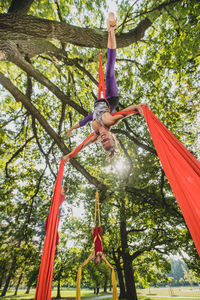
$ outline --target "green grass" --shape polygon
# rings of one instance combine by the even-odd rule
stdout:
[[[174,297],[167,298],[163,297],[155,297],[157,298],[151,297],[143,297],[139,296],[138,299],[141,300],[162,300],[175,299],[173,298],[177,299]],[[178,300],[190,300],[194,299],[195,300],[195,298],[189,298],[191,299],[187,298],[189,299],[183,298],[178,298]],[[197,298],[196,300],[198,300]]]
[[[159,288],[155,288],[149,287],[151,288],[143,289],[138,289],[137,291],[138,295],[140,295],[144,294],[149,296],[150,297],[154,295],[164,296],[168,296],[172,297],[172,298],[176,296],[183,297],[200,297],[200,288],[198,287],[171,287]],[[157,297],[156,299],[158,299]]]
[[[25,290],[19,290],[17,296],[13,296],[14,292],[14,290],[12,290],[8,291],[5,297],[0,297],[1,300],[5,299],[6,300],[33,300],[34,298],[35,293],[35,289],[34,289],[32,290],[31,290],[29,295],[25,294]],[[74,288],[73,290],[67,291],[69,290],[61,290],[61,294],[62,300],[74,300],[76,292]],[[87,298],[91,298],[95,296],[93,292],[90,291],[92,290],[82,290],[81,293],[81,297],[82,299]],[[53,290],[52,295],[52,299],[56,299],[57,291],[55,290]],[[110,298],[105,298],[100,300],[111,300],[112,298],[111,296]],[[100,293],[99,296],[107,295],[107,293]]]
[[[196,287],[175,287],[157,288],[149,287],[151,288],[143,289],[137,289],[138,296],[139,300],[166,300],[175,298],[176,300],[176,296],[183,297],[191,297],[190,299],[187,300],[194,299],[193,297],[199,297],[200,299],[200,288]],[[17,296],[13,296],[14,292],[14,290],[12,290],[8,291],[6,296],[4,297],[0,297],[1,300],[5,299],[6,300],[29,300],[34,299],[35,291],[35,289],[32,289],[29,295],[24,294],[26,290],[19,290]],[[75,293],[76,293],[75,289],[62,289],[61,292],[62,300],[74,300],[75,298]],[[86,290],[82,289],[81,291],[81,295],[82,299],[87,298],[94,297],[93,291],[89,290]],[[52,293],[52,299],[55,299],[57,293],[58,292],[54,289]],[[112,294],[111,297],[107,298],[103,298],[100,300],[111,300],[112,298]],[[105,295],[109,295],[104,293],[100,293],[99,296]],[[182,298],[178,298],[178,300],[185,300],[187,299]],[[163,296],[167,296],[170,298],[161,297]],[[158,297],[152,297],[154,296],[160,296]]]

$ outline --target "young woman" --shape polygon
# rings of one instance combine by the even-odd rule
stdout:
[[[66,136],[70,136],[73,130],[84,126],[90,121],[92,121],[92,126],[95,133],[91,138],[87,141],[82,149],[98,140],[100,141],[104,149],[110,153],[109,157],[111,158],[115,154],[117,145],[115,136],[110,132],[111,127],[117,124],[124,118],[128,115],[118,115],[114,116],[110,115],[115,111],[119,101],[118,91],[114,71],[114,67],[116,59],[116,40],[114,31],[116,27],[116,22],[115,18],[114,13],[110,12],[108,18],[107,23],[108,35],[107,54],[106,77],[106,99],[97,99],[94,104],[94,111],[83,120],[69,129]],[[138,110],[139,114],[143,115],[142,107],[142,103],[138,105],[132,105],[123,110],[127,111]],[[69,161],[72,152],[63,157],[65,161]]]

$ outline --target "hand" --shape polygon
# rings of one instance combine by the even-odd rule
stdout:
[[[67,131],[66,135],[69,137],[70,137],[73,129],[71,128]]]
[[[146,104],[139,104],[137,105],[136,106],[137,111],[138,109],[138,113],[142,116],[144,116],[142,106]]]
[[[69,162],[70,158],[70,154],[68,154],[63,157],[65,161],[65,162]]]

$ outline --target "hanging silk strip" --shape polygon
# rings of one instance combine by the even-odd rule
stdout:
[[[196,247],[200,256],[200,163],[178,140],[145,105],[143,107],[144,116],[146,121],[153,141],[159,158],[172,189],[183,215]]]
[[[62,180],[64,168],[65,163],[63,158],[60,163],[59,169],[52,201],[49,214],[47,230],[44,244],[39,273],[37,283],[35,296],[34,300],[50,300],[51,298],[52,281],[53,275],[54,260],[55,252],[56,240],[58,228],[59,218],[59,207],[61,190]]]
[[[99,51],[99,76],[98,91],[98,99],[102,98],[101,95],[101,89],[103,92],[103,96],[104,100],[106,98],[105,91],[105,86],[104,77],[102,65],[101,58],[101,54]]]

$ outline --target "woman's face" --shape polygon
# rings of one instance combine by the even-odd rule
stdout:
[[[101,261],[101,257],[99,255],[95,257],[94,263],[97,265],[99,265]]]
[[[103,147],[106,151],[110,150],[111,146],[112,148],[114,144],[113,138],[110,132],[106,130],[103,130],[100,134],[100,140]]]

